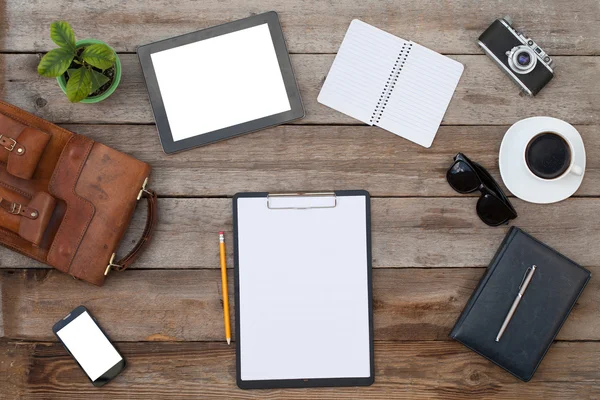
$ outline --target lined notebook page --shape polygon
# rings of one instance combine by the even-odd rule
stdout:
[[[432,143],[464,69],[463,65],[456,61],[417,44],[413,44],[406,61],[402,68],[397,71],[397,80],[379,120],[376,125],[425,147],[430,147]]]
[[[368,124],[372,125],[371,121],[374,112],[400,51],[407,42],[397,37],[363,22],[353,19],[318,97],[318,102]]]

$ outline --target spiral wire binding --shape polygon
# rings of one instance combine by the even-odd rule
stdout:
[[[412,48],[413,43],[406,43],[402,47],[386,83],[370,120],[371,125],[379,123],[380,120],[395,86],[409,54]],[[409,48],[406,48],[407,44]]]

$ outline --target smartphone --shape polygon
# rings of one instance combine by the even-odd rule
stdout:
[[[126,367],[126,361],[110,341],[98,324],[95,319],[85,307],[79,306],[53,326],[53,331],[56,336],[86,374],[94,386],[103,386],[119,374]]]

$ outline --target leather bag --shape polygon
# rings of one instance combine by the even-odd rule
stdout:
[[[14,106],[0,101],[0,243],[8,248],[51,266],[74,277],[99,286],[103,284],[106,276],[111,270],[123,271],[133,263],[148,243],[156,223],[156,194],[146,187],[151,168],[148,164],[90,139],[62,128]],[[115,255],[120,242],[131,220],[137,203],[142,197],[148,201],[148,216],[142,237],[129,254],[116,262]]]

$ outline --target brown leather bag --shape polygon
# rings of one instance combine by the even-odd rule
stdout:
[[[73,133],[11,105],[0,101],[0,243],[9,248],[92,284],[101,285],[111,269],[123,270],[133,263],[150,239],[156,220],[156,194],[145,187],[152,167],[147,164],[79,134]],[[119,261],[114,260],[116,251],[134,212],[137,202],[142,196],[148,200],[148,218],[142,238],[129,254]]]

